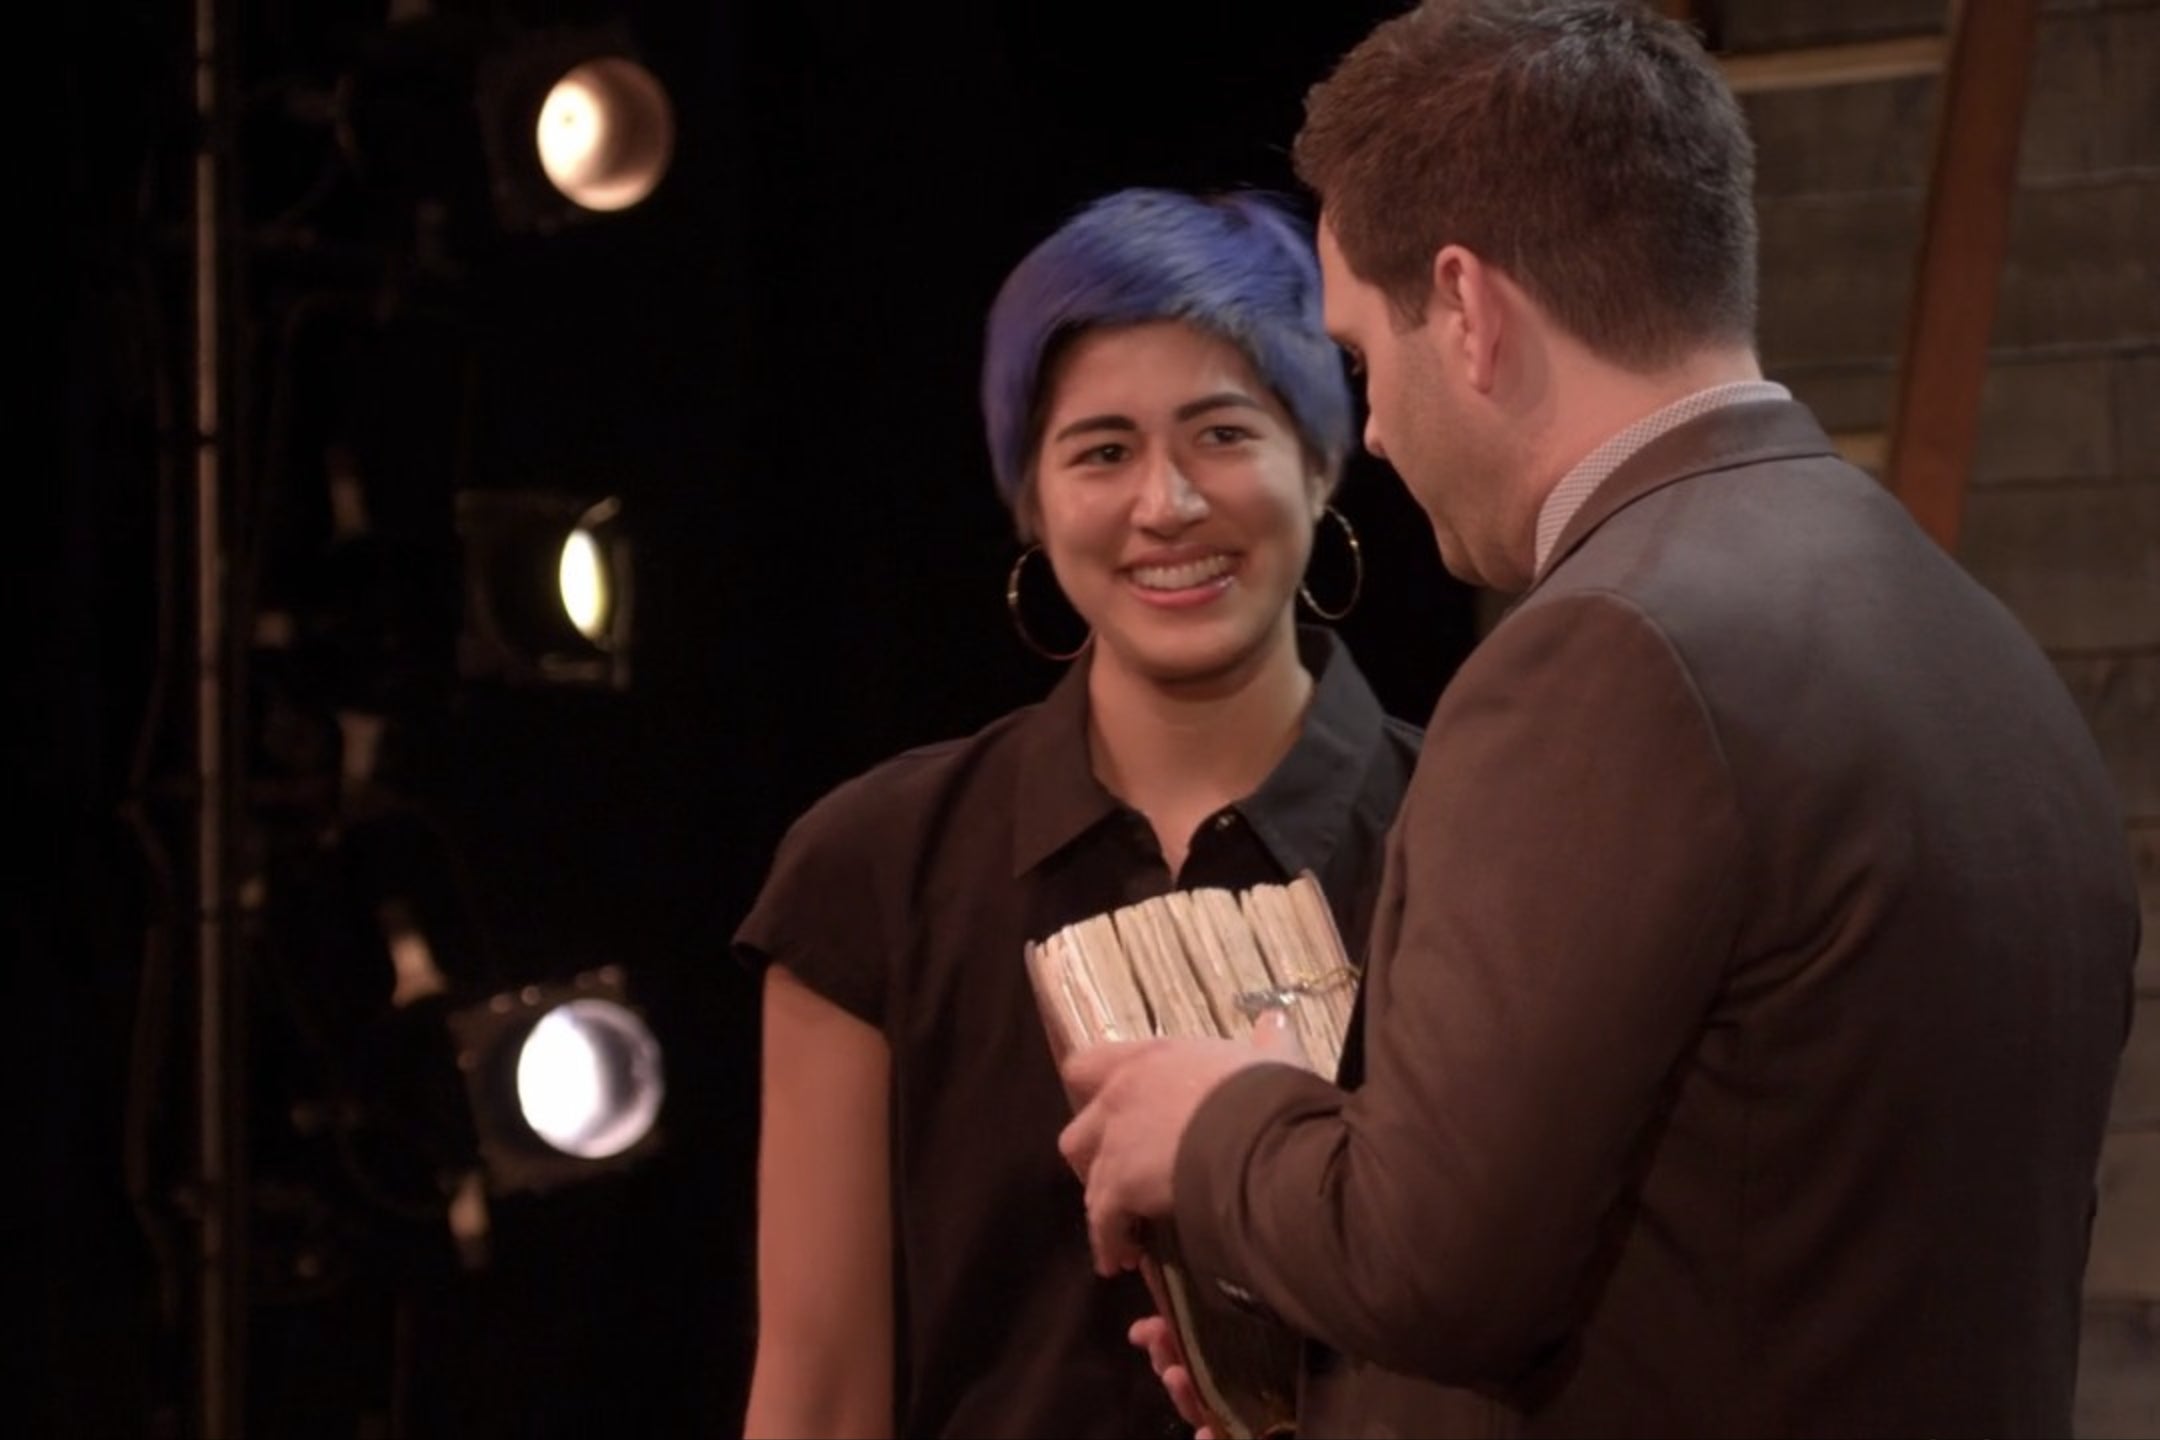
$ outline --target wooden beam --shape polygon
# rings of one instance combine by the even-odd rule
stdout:
[[[1879,476],[1883,470],[1887,448],[1887,437],[1882,431],[1843,431],[1832,433],[1829,437],[1843,459],[1849,463]]]
[[[1928,196],[1900,362],[1887,459],[1886,481],[1931,536],[1955,552],[1967,481],[1976,452],[1979,404],[2008,240],[2039,0],[1990,0],[1958,8],[1939,94]]]
[[[1661,9],[1666,16],[1694,32],[1714,59],[1724,47],[1724,16],[1727,0],[1661,0]]]
[[[1752,53],[1724,54],[1717,57],[1730,87],[1739,94],[1873,82],[1937,73],[1943,68],[1948,42],[1943,34],[1927,34],[1873,41]]]

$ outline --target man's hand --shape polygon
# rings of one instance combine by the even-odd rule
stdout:
[[[1186,1423],[1195,1427],[1194,1440],[1217,1440],[1214,1418],[1207,1408],[1189,1371],[1173,1325],[1162,1315],[1153,1315],[1134,1322],[1127,1333],[1129,1341],[1148,1355],[1151,1367],[1161,1380],[1174,1407]]]
[[[1140,1221],[1170,1213],[1172,1173],[1179,1143],[1202,1099],[1231,1074],[1256,1063],[1290,1063],[1310,1068],[1285,1015],[1271,1010],[1256,1021],[1250,1041],[1174,1038],[1098,1044],[1074,1051],[1062,1067],[1065,1081],[1081,1110],[1059,1136],[1060,1152],[1084,1182],[1091,1243],[1098,1272],[1105,1275],[1136,1267],[1143,1253],[1138,1234]]]

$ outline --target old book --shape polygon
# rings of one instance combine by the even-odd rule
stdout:
[[[1289,882],[1247,888],[1176,891],[1077,922],[1027,946],[1025,958],[1053,1052],[1061,1061],[1074,1047],[1172,1034],[1240,1038],[1260,1012],[1284,1008],[1307,1057],[1319,1072],[1332,1077],[1339,1063],[1357,979],[1316,878],[1306,871]],[[1174,1323],[1195,1382],[1221,1436],[1238,1440],[1293,1431],[1300,1338],[1271,1315],[1191,1276],[1180,1257],[1173,1226],[1152,1226],[1143,1269],[1160,1311]]]

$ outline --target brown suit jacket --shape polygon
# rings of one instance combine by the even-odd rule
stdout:
[[[1804,407],[1762,402],[1713,412],[1657,439],[1602,486],[1563,534],[1554,564],[1467,661],[1438,704],[1390,849],[1368,962],[1359,1051],[1338,1087],[1280,1065],[1236,1075],[1200,1109],[1177,1160],[1176,1222],[1194,1268],[1310,1335],[1302,1435],[2067,1436],[2097,1155],[2127,1023],[2139,916],[2118,802],[2085,724],[2047,661],[2012,617],[1917,530],[1876,481],[1844,464]]]

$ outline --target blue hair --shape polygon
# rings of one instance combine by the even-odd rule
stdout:
[[[1237,346],[1289,413],[1303,443],[1333,484],[1338,479],[1353,436],[1352,401],[1341,355],[1323,328],[1319,272],[1309,230],[1282,202],[1254,191],[1204,197],[1158,188],[1130,188],[1096,199],[1034,248],[1007,277],[988,314],[981,396],[994,475],[1001,496],[1016,515],[1043,421],[1043,382],[1058,350],[1076,333],[1096,327],[1176,319]]]

